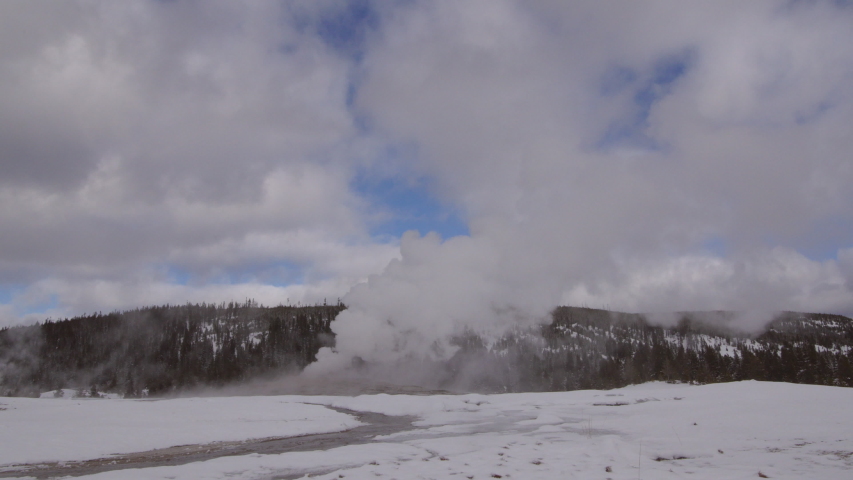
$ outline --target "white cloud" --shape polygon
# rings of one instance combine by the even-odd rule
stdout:
[[[129,307],[166,301],[182,303],[197,298],[252,297],[262,301],[292,290],[294,298],[317,298],[321,292],[341,296],[349,285],[380,269],[396,254],[396,245],[372,242],[365,223],[371,207],[349,189],[350,178],[357,165],[372,154],[375,142],[360,135],[346,103],[351,62],[336,55],[314,34],[301,33],[287,5],[269,2],[227,2],[185,3],[80,1],[58,6],[29,2],[5,2],[0,8],[4,42],[0,50],[0,159],[0,284],[16,286],[5,317],[57,304],[55,314]],[[159,269],[179,268],[192,276],[197,286],[173,285]],[[303,274],[311,284],[287,288],[268,285]],[[241,284],[201,286],[201,281],[223,282]],[[278,272],[284,264],[296,265],[294,272]]]
[[[278,286],[260,282],[253,282],[226,284],[209,283],[197,285],[184,285],[172,283],[155,275],[143,275],[115,280],[102,279],[90,280],[69,280],[65,278],[48,278],[34,283],[7,304],[0,304],[0,326],[38,322],[48,318],[59,319],[86,313],[107,312],[154,305],[196,303],[217,303],[252,299],[263,305],[274,306],[282,304],[298,305],[311,305],[325,302],[334,303],[346,294],[352,286],[363,278],[336,277],[305,284]],[[53,305],[34,313],[26,313],[27,307],[46,305]]]
[[[0,283],[25,286],[1,309],[7,318],[54,299],[57,315],[157,303],[252,298],[265,302],[338,296],[395,257],[399,259],[344,297],[352,307],[336,324],[341,355],[385,360],[410,355],[447,355],[446,335],[468,328],[496,332],[515,322],[541,318],[560,300],[629,310],[722,308],[824,310],[853,314],[849,225],[853,225],[853,136],[849,135],[853,114],[853,11],[832,2],[713,2],[680,7],[668,2],[521,2],[498,0],[376,4],[378,31],[359,37],[358,54],[333,50],[310,24],[337,8],[334,3],[183,2],[161,3],[78,2],[49,7],[39,2],[6,2],[0,10],[0,188]],[[471,237],[408,236],[396,244],[371,239],[368,228],[378,208],[352,190],[353,175],[363,166],[393,177],[423,177],[438,196],[470,222]],[[402,144],[407,153],[396,158],[387,154]],[[192,277],[178,283],[175,269]],[[303,282],[280,287],[295,275]]]
[[[851,292],[847,278],[842,271],[843,260],[813,261],[790,249],[779,247],[739,258],[729,259],[707,256],[689,255],[656,262],[638,262],[622,267],[626,275],[617,282],[578,286],[564,296],[565,303],[598,307],[607,304],[616,309],[649,312],[732,309],[745,311],[772,310],[835,312],[849,310]]]
[[[783,2],[717,3],[675,7],[669,2],[536,2],[420,2],[388,16],[382,38],[368,52],[356,105],[385,133],[419,145],[419,169],[436,178],[437,188],[470,216],[472,238],[438,244],[428,239],[404,238],[401,261],[344,298],[352,306],[335,324],[340,355],[382,360],[403,358],[410,352],[431,356],[446,334],[465,328],[500,330],[505,310],[532,319],[561,300],[628,309],[784,309],[853,312],[853,293],[836,260],[814,261],[796,251],[850,247],[849,229],[827,230],[825,223],[853,224],[850,136],[839,133],[848,130],[853,109],[850,75],[853,70],[853,10],[824,2],[790,5]],[[718,256],[708,256],[706,243],[717,241],[725,248]],[[621,85],[605,88],[604,79],[621,71]]]

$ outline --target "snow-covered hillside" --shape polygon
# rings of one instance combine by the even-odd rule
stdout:
[[[394,478],[543,479],[566,478],[656,479],[677,478],[715,479],[790,478],[850,479],[853,474],[853,389],[750,381],[699,386],[653,383],[613,390],[489,395],[365,395],[356,397],[306,396],[206,398],[163,400],[67,400],[11,398],[0,400],[0,459],[8,476],[11,464],[52,460],[80,460],[184,444],[337,431],[358,425],[356,419],[319,405],[394,415],[416,415],[415,429],[382,437],[371,443],[307,452],[223,457],[184,465],[110,471],[84,477],[106,479],[215,479],[300,478],[307,474],[324,479]]]
[[[470,392],[494,393],[607,389],[653,381],[674,381],[704,383],[755,380],[853,387],[853,319],[837,315],[787,312],[762,314],[725,311],[635,314],[566,306],[553,309],[551,323],[496,333],[467,331],[448,339],[454,350],[451,356],[426,367],[420,358],[415,369],[402,365],[396,373],[359,357],[352,360],[360,367],[343,375],[371,381],[377,378],[393,383],[409,383],[428,388]],[[41,392],[60,389],[110,391],[129,397],[172,395],[202,387],[231,387],[302,369],[313,363],[320,348],[336,344],[330,324],[345,307],[341,304],[304,307],[260,307],[250,301],[242,305],[191,305],[154,307],[0,330],[0,396],[33,396]],[[288,387],[275,393],[306,393]],[[413,370],[420,370],[420,378],[413,377]]]

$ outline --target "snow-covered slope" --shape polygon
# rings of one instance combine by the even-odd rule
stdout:
[[[837,315],[792,312],[755,314],[719,311],[664,314],[635,314],[574,307],[554,308],[551,323],[501,332],[464,332],[450,340],[457,349],[451,358],[428,365],[417,359],[422,378],[412,377],[413,369],[404,367],[398,374],[365,362],[347,377],[365,374],[364,380],[402,381],[433,389],[488,393],[605,389],[653,381],[674,381],[706,383],[746,380],[776,381],[853,387],[853,319]],[[158,307],[0,330],[0,395],[29,396],[57,388],[112,391],[129,397],[170,395],[205,386],[235,385],[292,370],[297,371],[314,361],[319,348],[335,344],[330,322],[345,306],[284,307],[262,308],[249,302],[241,306],[190,305]],[[298,393],[294,387],[277,393]]]
[[[679,478],[716,479],[788,478],[850,479],[853,475],[853,389],[750,381],[699,386],[653,383],[613,390],[454,396],[367,395],[355,397],[250,397],[141,401],[119,400],[58,401],[49,399],[3,399],[0,414],[0,438],[4,465],[34,459],[82,459],[96,454],[175,445],[180,443],[328,431],[352,424],[348,417],[307,402],[394,415],[418,415],[418,430],[394,434],[376,443],[346,446],[324,451],[226,457],[178,466],[108,472],[84,478],[117,479],[163,478],[212,479],[298,478],[310,472],[323,479],[396,478],[543,479],[566,478],[656,479]],[[114,449],[104,449],[110,439],[132,438]]]

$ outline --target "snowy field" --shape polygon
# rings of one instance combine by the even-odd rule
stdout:
[[[416,429],[389,435],[374,443],[343,446],[324,451],[223,457],[185,465],[119,470],[77,478],[120,479],[268,479],[273,478],[386,479],[494,479],[665,479],[674,478],[717,479],[853,479],[853,389],[750,381],[700,386],[652,383],[615,390],[491,395],[365,395],[356,397],[302,396],[203,398],[160,400],[40,399],[0,398],[0,465],[63,460],[82,460],[179,445],[340,431],[359,425],[354,418],[318,404],[395,415],[416,415]]]

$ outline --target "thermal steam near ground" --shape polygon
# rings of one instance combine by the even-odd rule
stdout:
[[[491,393],[615,388],[651,381],[704,383],[757,380],[853,387],[853,319],[840,315],[787,312],[763,315],[720,311],[643,315],[567,306],[552,309],[544,323],[523,327],[516,325],[495,337],[494,332],[467,330],[448,336],[444,343],[419,356],[410,348],[386,358],[346,356],[332,327],[348,309],[343,304],[296,307],[264,307],[249,301],[241,304],[159,306],[101,315],[92,315],[0,330],[0,396],[34,397],[47,390],[59,391],[108,392],[128,398],[208,394],[232,395],[271,394],[339,394],[444,391]],[[744,327],[761,320],[761,326],[750,330]],[[338,361],[329,368],[328,358]]]
[[[849,434],[853,421],[848,407],[853,398],[853,389],[765,382],[742,382],[700,386],[653,383],[615,390],[491,395],[365,395],[356,397],[292,396],[173,399],[160,401],[75,399],[1,399],[0,408],[1,429],[0,476],[80,475],[95,479],[221,479],[296,478],[347,479],[388,478],[549,479],[556,478],[667,479],[688,478],[707,479],[847,479],[853,464],[853,443]],[[324,449],[275,454],[246,454],[186,462],[182,458],[200,451],[224,452],[238,444],[248,448],[270,442],[271,438],[313,432],[333,432]],[[410,430],[390,431],[368,443],[347,444],[354,440],[342,431],[359,424],[350,414],[337,413],[323,406],[413,416]],[[177,445],[182,447],[127,455]]]

